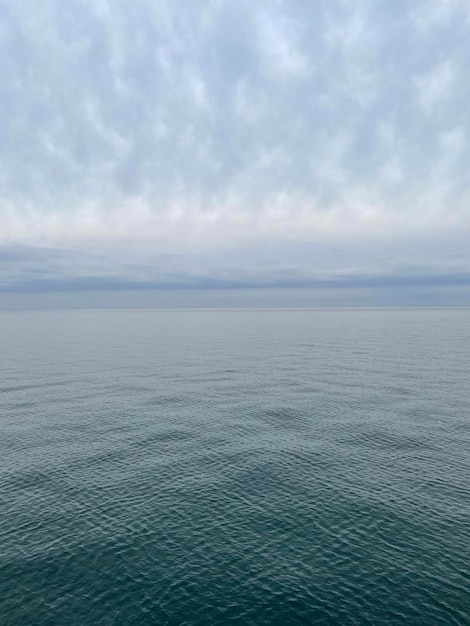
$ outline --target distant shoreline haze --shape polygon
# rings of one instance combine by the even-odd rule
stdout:
[[[0,310],[82,309],[161,308],[345,308],[432,307],[462,307],[470,306],[470,289],[466,287],[443,287],[421,289],[413,287],[397,289],[386,288],[354,289],[345,288],[327,289],[282,289],[214,290],[184,290],[78,291],[5,293],[0,291]]]

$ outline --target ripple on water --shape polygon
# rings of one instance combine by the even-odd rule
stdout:
[[[253,624],[470,624],[470,456],[470,387],[470,311],[385,311],[129,312],[38,313],[32,328],[27,314],[2,314],[0,369],[0,455],[0,624],[7,624]]]

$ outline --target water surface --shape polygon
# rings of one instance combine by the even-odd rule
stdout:
[[[470,310],[456,310],[72,311],[0,313],[0,621],[1,625],[295,624],[470,624]]]

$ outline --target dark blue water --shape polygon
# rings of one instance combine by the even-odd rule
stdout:
[[[0,314],[0,625],[294,624],[470,624],[470,310],[303,311],[91,311]]]

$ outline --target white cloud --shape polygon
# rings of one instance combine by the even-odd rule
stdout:
[[[11,22],[3,27],[0,96],[0,241],[83,249],[108,247],[133,257],[140,246],[177,254],[208,249],[222,252],[246,242],[249,247],[276,245],[280,239],[296,244],[320,240],[334,245],[360,241],[366,248],[374,238],[389,237],[398,244],[410,234],[436,243],[445,231],[450,239],[469,232],[470,184],[466,164],[470,158],[468,96],[463,70],[470,48],[464,3],[453,0],[427,3],[421,0],[408,9],[396,4],[334,0],[330,3],[240,2],[235,11],[225,2],[157,3],[95,2],[45,0],[42,13],[25,4],[7,1]]]
[[[413,9],[412,13],[414,23],[418,31],[426,33],[440,27],[446,27],[450,25],[453,19],[463,20],[470,25],[470,6],[466,0],[428,0],[425,4],[419,3]]]
[[[189,77],[188,84],[188,89],[189,95],[195,105],[204,110],[210,109],[210,103],[205,83],[200,77],[194,75]]]
[[[428,113],[433,112],[437,106],[443,104],[452,97],[454,86],[458,78],[458,72],[453,62],[448,60],[434,66],[433,68],[415,79],[415,83],[418,94],[418,100],[422,108]]]
[[[260,12],[257,22],[260,48],[268,74],[281,75],[299,78],[305,77],[315,69],[313,62],[302,53],[297,42],[299,27],[296,23],[285,19],[278,15],[273,15],[271,11]]]

